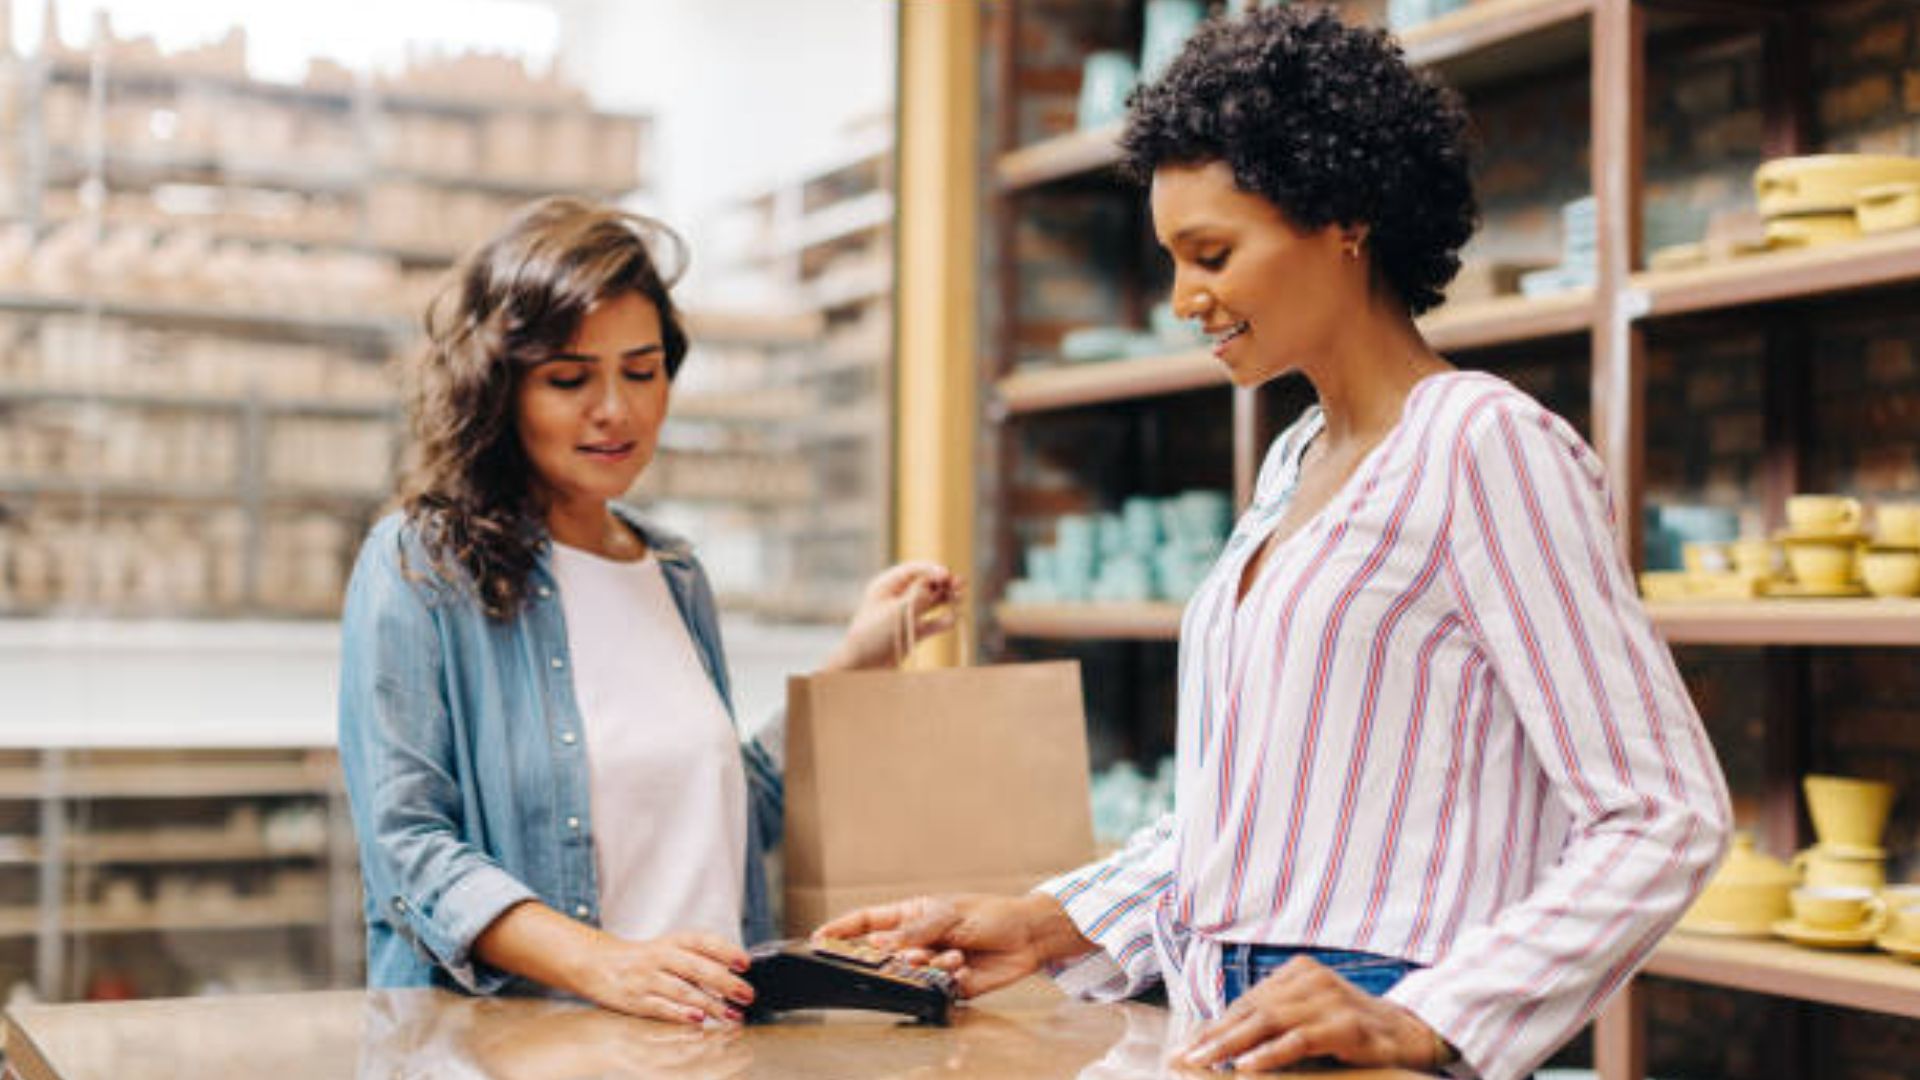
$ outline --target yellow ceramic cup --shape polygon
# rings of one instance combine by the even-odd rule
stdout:
[[[1764,579],[1771,579],[1778,575],[1782,567],[1782,556],[1778,544],[1763,538],[1743,538],[1730,545],[1732,561],[1736,572],[1744,577]]]
[[[1870,889],[1844,886],[1803,886],[1790,893],[1790,905],[1795,922],[1815,930],[1844,931],[1858,930],[1877,934],[1885,927],[1888,915],[1885,902]]]
[[[1888,549],[1869,549],[1860,556],[1860,571],[1862,579],[1869,592],[1880,597],[1912,597],[1920,594],[1920,550]]]
[[[1842,589],[1853,580],[1855,567],[1855,547],[1851,542],[1790,540],[1786,542],[1787,561],[1795,580],[1805,587],[1824,589]]]
[[[1827,494],[1805,494],[1788,497],[1786,504],[1788,526],[1795,532],[1814,534],[1850,533],[1858,530],[1861,520],[1861,505],[1858,500],[1849,497]]]
[[[1894,797],[1892,784],[1876,780],[1820,775],[1809,775],[1803,778],[1803,787],[1810,817],[1821,846],[1829,850],[1879,850]]]
[[[1893,940],[1920,945],[1920,903],[1910,903],[1902,906],[1892,907],[1888,916],[1887,936]]]
[[[1920,547],[1920,502],[1903,502],[1899,503],[1881,503],[1876,506],[1875,515],[1879,542],[1890,545]]]
[[[1885,886],[1885,858],[1880,856],[1846,856],[1815,846],[1801,851],[1794,856],[1790,865],[1797,879],[1805,886],[1863,888],[1876,891]]]

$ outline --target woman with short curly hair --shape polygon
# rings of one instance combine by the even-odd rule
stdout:
[[[1175,1007],[1210,1019],[1186,1050],[1189,1064],[1271,1069],[1313,1058],[1521,1077],[1579,1030],[1671,926],[1721,857],[1730,815],[1723,776],[1669,652],[1651,626],[1617,544],[1605,476],[1596,456],[1566,423],[1500,378],[1454,369],[1422,337],[1413,317],[1437,305],[1475,223],[1463,109],[1451,93],[1407,66],[1392,38],[1298,4],[1209,23],[1157,82],[1138,91],[1122,141],[1128,171],[1149,185],[1154,230],[1173,258],[1175,310],[1202,323],[1235,386],[1252,388],[1294,372],[1311,382],[1319,401],[1272,443],[1249,506],[1181,624],[1177,810],[1117,854],[1017,898],[929,898],[857,913],[826,929],[933,952],[978,993],[1048,964],[1066,987],[1101,997],[1122,997],[1162,980]]]
[[[533,203],[461,263],[427,320],[428,344],[408,365],[408,402],[416,444],[399,511],[376,524],[359,555],[344,609],[339,744],[361,855],[370,986],[570,994],[621,1012],[684,1023],[738,1019],[751,998],[743,946],[773,935],[763,858],[782,830],[782,778],[767,751],[737,736],[712,592],[688,544],[617,505],[651,460],[689,342],[669,291],[687,253],[664,224],[573,198]],[[910,618],[924,635],[946,630],[961,583],[940,566],[905,563],[874,579],[828,669],[890,666]]]

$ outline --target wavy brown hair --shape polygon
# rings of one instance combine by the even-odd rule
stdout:
[[[659,313],[668,378],[674,378],[689,344],[668,290],[686,266],[686,245],[670,228],[655,220],[577,198],[552,196],[523,207],[500,232],[465,257],[425,313],[427,344],[405,367],[406,397],[413,441],[400,506],[423,543],[435,570],[444,580],[468,583],[490,617],[503,620],[519,612],[541,547],[547,540],[545,496],[520,439],[516,418],[517,390],[527,371],[567,345],[587,311],[601,301],[634,291],[652,301]]]

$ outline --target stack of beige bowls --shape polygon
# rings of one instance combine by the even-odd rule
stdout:
[[[1834,494],[1796,494],[1786,501],[1787,527],[1776,538],[1784,547],[1793,582],[1769,585],[1769,595],[1852,596],[1864,593],[1858,582],[1857,554],[1868,538],[1862,527],[1862,507],[1858,499]]]
[[[1860,572],[1866,588],[1878,597],[1912,597],[1920,594],[1920,502],[1879,503],[1875,509],[1876,533],[1873,544],[1861,553]]]
[[[1888,231],[1920,224],[1920,158],[1889,155],[1825,154],[1768,160],[1755,172],[1754,183],[1760,212],[1764,219],[1769,249],[1815,247],[1857,239],[1864,232]]]

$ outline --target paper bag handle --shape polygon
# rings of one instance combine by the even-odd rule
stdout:
[[[917,627],[910,597],[902,600],[899,606],[900,618],[896,627],[895,646],[899,662],[904,663],[917,645]],[[951,631],[959,638],[959,667],[972,667],[972,645],[968,615],[968,606],[963,602],[954,602],[955,624]]]

